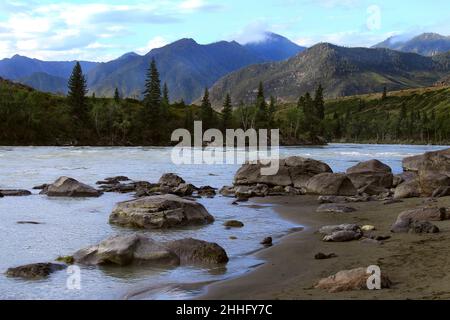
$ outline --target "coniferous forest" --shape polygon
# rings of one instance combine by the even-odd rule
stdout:
[[[208,90],[204,91],[203,97],[198,105],[188,105],[181,101],[170,101],[170,88],[160,81],[157,63],[154,59],[149,67],[142,100],[123,98],[116,88],[114,98],[105,98],[88,95],[85,76],[79,63],[75,65],[68,84],[68,93],[66,97],[39,92],[28,87],[5,80],[0,80],[0,145],[86,145],[109,146],[122,145],[127,146],[142,145],[153,146],[170,145],[171,132],[178,128],[193,129],[194,120],[203,120],[203,129],[216,128],[223,130],[241,128],[245,130],[251,128],[280,129],[282,145],[319,144],[330,142],[403,143],[432,144],[450,143],[450,87],[436,87],[390,92],[386,87],[382,93],[347,97],[331,100],[324,100],[323,89],[319,83],[314,92],[304,94],[294,103],[279,102],[276,97],[264,95],[264,83],[260,83],[252,104],[231,100],[230,94],[225,93],[223,104],[220,108],[213,108]]]

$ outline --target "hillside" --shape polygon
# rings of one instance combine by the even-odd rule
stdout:
[[[260,81],[264,83],[266,96],[272,95],[283,101],[297,101],[298,97],[306,92],[313,92],[320,82],[325,90],[325,97],[330,98],[376,92],[381,92],[386,85],[389,91],[420,87],[431,86],[449,72],[449,55],[440,55],[432,58],[410,53],[406,53],[385,49],[349,48],[341,47],[326,43],[322,43],[315,46],[286,61],[253,65],[232,73],[219,80],[212,88],[210,93],[213,105],[217,107],[221,105],[225,94],[230,92],[233,102],[243,101],[250,104],[254,99],[256,90]]]
[[[395,37],[391,37],[384,41],[372,47],[375,48],[386,48],[399,51],[406,52],[410,52],[419,54],[427,56],[432,56],[450,51],[450,37],[434,33],[424,33],[413,38],[405,41],[398,39]]]
[[[450,143],[450,87],[430,87],[389,92],[386,99],[382,99],[382,94],[375,94],[359,95],[327,100],[325,102],[325,119],[322,124],[326,140],[332,142],[373,143],[446,144]],[[303,110],[299,109],[296,104],[291,103],[280,105],[276,114],[277,121],[283,135],[291,139],[305,136],[305,127]],[[292,128],[296,128],[294,133]]]
[[[63,95],[67,94],[68,88],[68,79],[50,75],[46,73],[42,72],[36,72],[27,77],[22,78],[17,80],[19,82],[40,91],[44,92],[61,94]]]

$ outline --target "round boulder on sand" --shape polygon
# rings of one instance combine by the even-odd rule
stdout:
[[[355,187],[352,183],[350,179],[344,174],[334,173],[324,173],[313,176],[308,182],[306,186],[307,193],[311,194],[326,195],[351,196],[355,195],[357,191]]]
[[[347,170],[347,175],[357,189],[369,186],[377,187],[382,188],[391,188],[393,183],[393,176],[391,168],[387,165],[383,163],[378,160],[369,160],[371,161],[361,162]]]

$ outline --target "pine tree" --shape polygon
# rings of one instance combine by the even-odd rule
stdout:
[[[73,114],[81,121],[86,121],[88,116],[86,96],[87,92],[87,88],[86,79],[83,74],[81,66],[79,62],[77,62],[73,69],[73,71],[69,80],[68,85],[69,92],[68,93],[68,102],[72,110]]]
[[[316,116],[319,120],[320,121],[324,120],[325,116],[325,106],[324,102],[323,89],[320,83],[315,93],[314,103],[315,111]]]
[[[224,133],[227,129],[231,129],[232,121],[232,107],[231,98],[229,94],[227,94],[223,105],[222,116],[223,114],[223,120],[222,127]]]
[[[270,102],[268,110],[268,121],[269,129],[271,129],[275,127],[275,122],[276,104],[276,100],[272,95],[270,98]]]
[[[255,120],[257,129],[258,128],[267,128],[268,123],[268,119],[267,104],[265,100],[264,89],[262,81],[261,83],[260,81],[259,85],[256,102],[256,118]]]
[[[382,99],[382,101],[386,100],[387,96],[387,88],[385,85],[383,88]]]
[[[120,96],[118,89],[118,88],[115,89],[114,98],[115,102],[118,102],[116,103],[120,102],[121,99]]]
[[[147,77],[145,85],[144,98],[144,104],[145,108],[150,120],[154,120],[158,121],[159,119],[161,103],[162,98],[161,97],[161,88],[159,74],[158,69],[157,71],[156,61],[153,59],[150,65],[150,67],[147,73]]]
[[[201,106],[201,119],[203,123],[203,129],[207,130],[208,129],[213,127],[214,123],[214,112],[211,105],[209,96],[209,92],[207,88],[205,88],[204,97],[203,95]]]
[[[168,106],[170,104],[169,91],[167,84],[168,83],[164,83],[163,88],[163,95],[162,99],[163,103],[164,104]]]

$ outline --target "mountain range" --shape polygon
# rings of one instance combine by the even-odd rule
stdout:
[[[434,68],[439,64],[441,69],[448,63],[448,55],[442,54],[450,50],[449,37],[428,33],[406,40],[396,37],[392,37],[376,45],[372,49],[362,48],[345,48],[327,44],[319,44],[308,50],[279,35],[267,32],[260,41],[241,44],[235,41],[224,41],[203,45],[192,39],[183,39],[141,55],[131,52],[111,61],[103,63],[82,61],[81,65],[87,77],[89,92],[100,96],[111,97],[117,87],[122,97],[141,98],[147,70],[152,59],[156,60],[162,82],[167,83],[172,101],[183,100],[188,103],[198,100],[206,87],[212,87],[213,101],[218,104],[224,94],[219,91],[230,91],[235,102],[239,100],[250,100],[260,80],[265,82],[268,92],[282,99],[291,99],[306,91],[310,91],[320,81],[326,88],[326,94],[330,97],[381,90],[385,84],[394,89],[429,85],[431,81],[438,82],[445,78],[445,74]],[[29,86],[41,91],[62,94],[67,93],[67,82],[75,62],[43,61],[16,55],[11,58],[0,60],[0,76]],[[418,54],[401,55],[401,52],[413,52]]]
[[[229,42],[225,41],[204,45],[198,43],[192,39],[182,39],[161,48],[154,49],[144,56],[132,52],[124,55],[115,60],[104,63],[81,62],[83,71],[87,75],[89,91],[99,96],[112,96],[116,88],[123,97],[141,98],[148,68],[152,59],[156,59],[162,82],[167,84],[170,89],[170,100],[178,100],[183,99],[189,103],[200,96],[206,87],[212,86],[218,79],[231,72],[252,64],[284,60],[306,49],[297,45],[286,38],[273,33],[266,33],[263,40],[245,44],[240,44],[234,41]],[[0,76],[23,83],[42,91],[57,93],[66,93],[67,82],[75,62],[47,62],[14,55],[12,59],[0,60]]]
[[[326,43],[320,43],[286,61],[253,65],[234,72],[224,77],[215,84],[210,91],[212,104],[217,107],[221,106],[226,93],[230,93],[232,100],[236,103],[241,101],[250,102],[254,100],[259,83],[263,82],[266,96],[272,95],[283,101],[296,101],[300,96],[307,92],[313,93],[320,82],[324,88],[325,97],[331,98],[382,91],[385,86],[390,90],[396,90],[433,85],[450,71],[450,57],[449,53],[428,57],[412,53],[408,53],[380,48],[352,48],[342,47]]]
[[[411,52],[427,56],[432,56],[449,51],[450,49],[450,37],[434,33],[424,33],[410,39],[404,40],[400,37],[391,37],[384,41],[380,43],[372,47],[374,48],[386,48],[399,51],[406,52]]]

